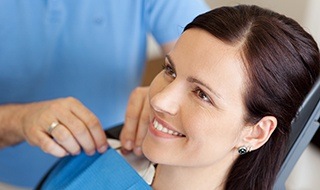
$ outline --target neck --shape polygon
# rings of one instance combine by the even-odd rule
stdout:
[[[176,189],[174,190],[197,189],[210,189],[221,190],[224,188],[225,180],[227,176],[228,171],[229,167],[222,168],[212,167],[214,166],[206,167],[180,167],[164,165],[159,164],[157,167],[155,178],[152,185],[153,189],[157,190]]]

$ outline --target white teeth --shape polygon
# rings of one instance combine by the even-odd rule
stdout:
[[[180,133],[169,129],[165,127],[160,124],[155,120],[154,120],[153,124],[155,129],[164,133],[166,133],[171,135],[183,137],[184,135]]]
[[[168,133],[168,129],[166,128],[162,128],[162,132],[167,133]]]

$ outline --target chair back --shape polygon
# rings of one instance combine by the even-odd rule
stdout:
[[[292,123],[292,130],[289,137],[289,142],[287,151],[286,156],[279,172],[273,190],[281,190],[285,189],[285,183],[292,170],[300,157],[310,142],[312,138],[317,131],[320,125],[320,80],[319,78],[313,87],[304,101],[299,110],[295,119]]]

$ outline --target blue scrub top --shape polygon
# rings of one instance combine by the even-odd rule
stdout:
[[[183,27],[197,15],[208,10],[204,2],[197,0],[92,0],[35,0],[31,1],[17,0],[0,0],[0,104],[13,103],[25,103],[72,96],[78,99],[98,116],[102,124],[106,128],[123,121],[128,98],[132,90],[140,84],[146,58],[146,43],[148,33],[152,34],[158,43],[162,44],[174,40],[181,34]],[[56,160],[53,156],[43,153],[38,147],[32,147],[25,142],[18,145],[0,150],[0,181],[24,187],[34,187],[41,177]]]

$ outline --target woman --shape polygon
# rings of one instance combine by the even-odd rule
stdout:
[[[199,16],[188,25],[172,51],[167,55],[163,71],[155,78],[150,87],[149,96],[150,104],[153,112],[150,116],[150,126],[143,142],[142,149],[146,157],[153,162],[158,163],[154,180],[152,186],[156,189],[271,189],[283,158],[290,129],[290,124],[303,100],[319,75],[319,50],[313,38],[302,29],[295,21],[277,13],[254,6],[241,5],[234,7],[224,7],[213,10]]]
[[[143,152],[146,157],[157,165],[151,186],[155,189],[238,189],[271,190],[283,159],[290,130],[290,124],[303,100],[319,76],[320,66],[319,50],[313,38],[300,27],[295,21],[277,13],[254,6],[241,5],[234,7],[224,7],[213,10],[199,16],[186,26],[185,30],[173,49],[166,57],[163,71],[159,73],[150,86],[149,99],[151,110],[149,126],[142,145]]]

